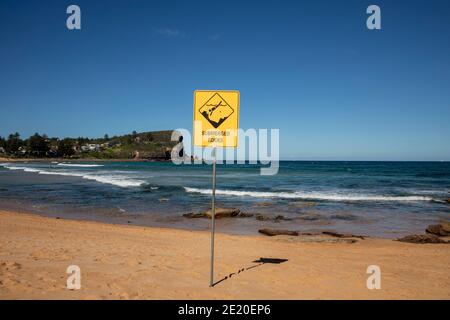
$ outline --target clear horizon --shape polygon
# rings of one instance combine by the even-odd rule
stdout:
[[[269,1],[255,3],[201,1],[187,4],[181,1],[163,2],[127,2],[59,1],[6,1],[0,2],[0,88],[0,136],[5,137],[17,131],[25,138],[37,132],[53,137],[103,137],[137,132],[184,128],[191,130],[194,89],[237,89],[241,95],[240,128],[280,128],[280,158],[284,160],[319,161],[450,161],[450,41],[450,3],[446,1],[348,1],[339,4],[332,1],[289,2]],[[382,30],[366,29],[366,9],[371,3],[381,7]],[[66,29],[66,9],[72,3],[81,7],[82,30]]]

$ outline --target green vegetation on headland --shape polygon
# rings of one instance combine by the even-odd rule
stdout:
[[[23,158],[31,159],[42,158],[96,159],[133,159],[165,161],[170,159],[170,151],[177,142],[171,141],[171,137],[172,131],[158,131],[138,133],[134,131],[130,134],[110,137],[106,134],[101,138],[96,138],[92,139],[84,137],[59,139],[55,137],[51,138],[46,135],[35,134],[26,139],[21,139],[19,133],[10,134],[7,138],[0,137],[0,157]]]

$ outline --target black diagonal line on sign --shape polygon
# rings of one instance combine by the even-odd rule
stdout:
[[[215,92],[200,109],[199,107],[199,113],[203,115],[208,122],[216,129],[234,113],[234,109],[231,106],[219,93]],[[201,112],[200,110],[204,107],[209,105],[207,104],[217,95],[221,100],[218,105],[214,107],[211,111],[211,112],[215,110],[217,108],[221,106],[222,100],[231,110],[231,114],[226,117],[221,119],[217,122],[216,122],[209,118],[209,114],[205,111]]]

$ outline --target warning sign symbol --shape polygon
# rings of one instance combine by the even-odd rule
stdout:
[[[236,148],[238,143],[239,115],[240,93],[236,90],[194,90],[194,97],[193,120],[194,145],[204,147],[232,147]]]
[[[226,120],[234,113],[234,109],[217,93],[216,93],[198,110],[212,126],[216,129]]]

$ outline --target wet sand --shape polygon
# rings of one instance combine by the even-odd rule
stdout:
[[[209,252],[210,236],[209,232],[108,224],[95,222],[58,219],[8,211],[0,211],[0,299],[450,299],[450,244],[412,244],[383,239],[368,239],[350,243],[345,240],[327,237],[302,238],[292,237],[241,236],[216,233],[216,281],[222,280],[211,289],[209,285]],[[81,290],[69,290],[66,286],[67,276],[66,270],[69,265],[78,265],[81,269]],[[369,276],[366,272],[368,265],[378,265],[381,269],[381,289],[367,290],[366,281]],[[278,264],[252,262],[262,257],[288,260]]]

